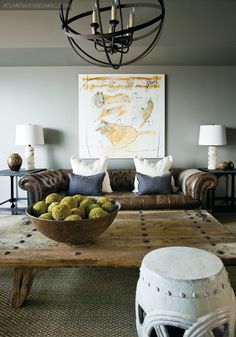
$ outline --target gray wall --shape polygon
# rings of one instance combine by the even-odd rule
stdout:
[[[78,156],[78,73],[102,73],[101,68],[78,67],[6,67],[0,69],[0,110],[1,114],[0,135],[1,146],[0,157],[0,170],[7,168],[6,160],[11,153],[17,152],[24,158],[24,148],[15,144],[15,125],[25,123],[40,124],[44,127],[46,144],[35,148],[36,167],[59,168],[70,167],[70,157],[73,153]],[[218,149],[218,160],[232,160],[236,165],[236,67],[232,66],[221,67],[195,66],[147,66],[137,67],[133,66],[121,69],[119,73],[166,73],[166,155],[173,154],[175,167],[207,167],[207,147],[198,146],[198,140],[199,124],[225,124],[227,128],[228,144]],[[9,178],[1,177],[0,201],[9,197]],[[133,167],[132,160],[113,160],[109,162],[109,167]]]

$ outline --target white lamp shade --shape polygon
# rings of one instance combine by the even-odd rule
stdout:
[[[38,125],[35,125],[27,124],[25,125],[17,125],[16,128],[16,145],[39,145],[44,144],[44,137],[43,130],[42,126]]]
[[[202,125],[200,126],[199,141],[199,145],[217,146],[222,145],[226,145],[226,129],[224,125]]]

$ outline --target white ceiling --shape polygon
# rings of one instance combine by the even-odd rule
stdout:
[[[162,35],[157,45],[150,55],[143,59],[139,64],[160,65],[236,65],[236,0],[165,0],[166,14],[166,19]],[[86,65],[86,62],[79,58],[73,51],[63,33],[59,17],[58,10],[6,10],[0,9],[0,66],[29,66]],[[137,55],[141,51],[143,46],[140,44],[132,50],[133,55]],[[87,5],[89,1],[78,0],[78,4]]]

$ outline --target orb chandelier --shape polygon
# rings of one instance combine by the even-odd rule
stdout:
[[[165,14],[165,10],[163,0],[147,0],[147,2],[131,1],[128,3],[124,0],[114,0],[106,7],[107,1],[101,0],[94,0],[91,10],[85,10],[78,14],[70,16],[79,5],[73,4],[74,0],[67,0],[66,5],[62,1],[60,11],[60,17],[62,24],[62,28],[69,41],[70,44],[74,50],[81,58],[90,63],[97,66],[110,67],[117,69],[121,66],[130,64],[142,59],[151,52],[156,45],[160,36],[162,30]],[[149,17],[145,20],[146,14],[149,10]],[[139,48],[130,48],[130,46]]]

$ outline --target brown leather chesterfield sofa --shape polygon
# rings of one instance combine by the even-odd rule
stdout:
[[[217,183],[216,177],[212,174],[195,170],[193,174],[187,175],[184,174],[191,170],[173,168],[171,171],[175,180],[175,183],[178,188],[178,192],[167,195],[138,195],[132,192],[134,186],[135,170],[121,169],[112,169],[108,171],[113,192],[109,194],[109,196],[120,201],[122,209],[130,210],[151,209],[184,209],[207,208],[207,196],[209,196],[209,190],[215,187]],[[54,192],[58,193],[65,194],[69,185],[69,180],[68,173],[72,171],[68,169],[56,169],[52,170],[48,170],[22,177],[19,182],[20,188],[28,192],[28,199],[30,204],[42,200],[49,194]],[[180,178],[185,175],[185,179]]]

